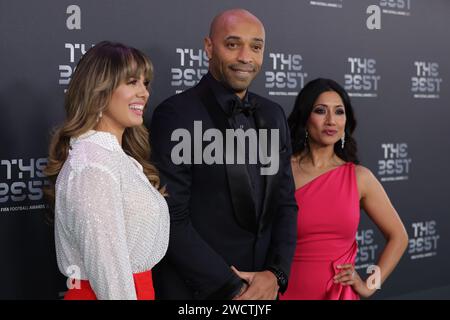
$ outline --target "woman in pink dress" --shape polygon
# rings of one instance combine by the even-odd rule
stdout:
[[[288,288],[281,299],[286,300],[309,299],[356,300],[362,297],[370,297],[383,283],[398,263],[408,244],[408,236],[398,215],[381,185],[370,170],[358,164],[356,143],[352,136],[356,123],[349,97],[343,88],[333,80],[325,79],[316,79],[307,84],[297,97],[293,111],[288,120],[291,132],[293,150],[292,167],[296,188],[295,196],[299,207],[297,245],[291,270]],[[380,256],[374,273],[364,281],[355,270],[355,260],[357,253],[356,234],[360,218],[360,209],[364,210],[385,236],[386,244]]]

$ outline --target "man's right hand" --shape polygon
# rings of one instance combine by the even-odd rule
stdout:
[[[233,297],[233,300],[235,300],[242,296],[247,290],[249,286],[248,285],[247,283],[243,281],[242,287],[241,288],[239,292],[236,296]]]

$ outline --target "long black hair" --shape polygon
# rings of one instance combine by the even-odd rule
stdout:
[[[306,136],[306,125],[313,109],[314,104],[317,99],[322,93],[332,91],[336,92],[342,100],[344,105],[346,115],[345,134],[345,147],[342,149],[340,140],[334,144],[334,150],[337,156],[347,162],[359,163],[357,155],[357,145],[355,140],[352,135],[356,127],[356,121],[350,99],[346,91],[336,82],[330,79],[318,78],[307,83],[299,93],[296,99],[293,110],[288,119],[288,124],[290,129],[291,135],[292,151],[294,156],[302,154],[304,150],[309,148]]]

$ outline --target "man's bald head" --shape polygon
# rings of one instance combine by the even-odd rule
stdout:
[[[243,20],[256,23],[260,25],[264,32],[264,27],[261,21],[254,15],[245,9],[237,9],[232,9],[222,12],[215,16],[211,23],[209,33],[209,38],[213,38],[217,30],[223,29],[227,24],[235,22],[239,20]]]

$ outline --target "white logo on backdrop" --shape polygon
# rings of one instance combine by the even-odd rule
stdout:
[[[353,97],[376,98],[378,95],[378,91],[379,83],[381,76],[376,73],[376,60],[372,58],[350,57],[347,60],[350,68],[349,73],[345,74],[344,77],[345,81],[344,86],[350,96]]]
[[[0,207],[0,213],[4,213],[42,209],[46,208],[43,199],[43,187],[49,183],[43,171],[47,163],[47,158],[32,158],[30,159],[22,159],[0,160],[0,192],[0,205],[5,204],[15,204],[8,206]],[[29,204],[31,200],[33,204]]]
[[[188,88],[192,87],[197,84],[208,71],[209,61],[207,54],[203,49],[181,48],[176,48],[177,57],[179,58],[177,66],[171,68],[171,86],[176,89],[175,93],[179,93]]]
[[[269,59],[271,63],[271,69],[265,72],[265,87],[269,90],[268,94],[274,96],[297,96],[298,92],[303,88],[306,79],[308,75],[303,69],[303,60],[301,54],[273,53],[269,53]]]
[[[384,182],[389,181],[393,181],[408,180],[412,161],[411,157],[408,156],[408,143],[382,143],[381,146],[383,153],[383,159],[378,161],[378,173],[380,180]]]
[[[437,231],[437,224],[435,220],[428,221],[420,221],[411,223],[412,233],[412,237],[410,234],[409,244],[409,248],[408,252],[412,260],[421,259],[436,256],[438,247],[438,240],[440,239],[440,235]]]
[[[436,62],[414,61],[414,65],[415,71],[415,75],[411,79],[411,90],[414,98],[433,99],[440,99],[440,91],[443,80],[439,75],[439,64]]]

